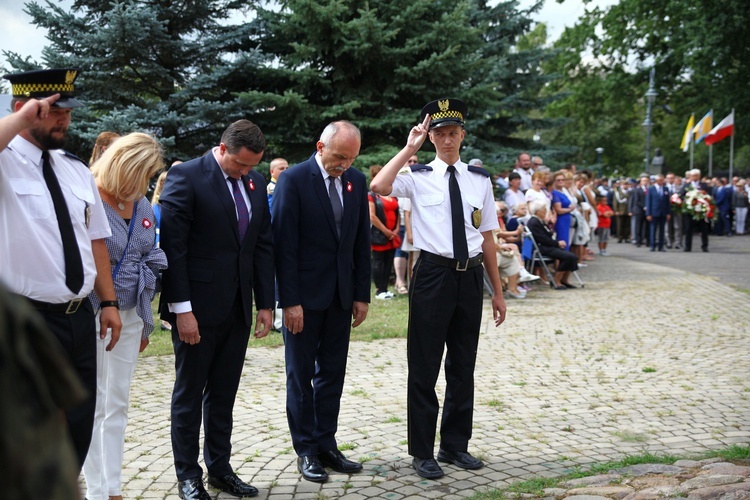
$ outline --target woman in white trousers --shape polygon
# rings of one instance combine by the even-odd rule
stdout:
[[[121,482],[125,430],[127,423],[130,385],[139,353],[148,346],[148,337],[154,328],[151,301],[155,295],[159,273],[167,264],[165,255],[161,249],[155,246],[156,224],[152,207],[145,197],[150,178],[163,168],[162,148],[154,138],[146,134],[133,133],[116,140],[91,167],[102,199],[112,235],[106,239],[117,300],[101,302],[93,291],[89,297],[99,317],[101,309],[105,307],[118,307],[123,325],[119,341],[110,352],[106,350],[110,338],[97,340],[97,383],[96,406],[92,439],[83,470],[87,488],[86,499],[91,500],[122,500]]]

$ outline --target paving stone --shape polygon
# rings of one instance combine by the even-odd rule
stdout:
[[[579,488],[575,488],[568,491],[568,495],[572,496],[583,495],[588,495],[610,497],[621,499],[634,492],[633,488],[625,486],[589,486],[591,487]]]
[[[560,486],[567,488],[604,485],[612,482],[621,479],[623,475],[617,474],[603,474],[599,475],[577,478],[561,483]]]

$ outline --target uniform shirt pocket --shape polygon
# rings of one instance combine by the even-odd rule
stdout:
[[[418,197],[417,200],[424,218],[427,222],[434,222],[438,223],[444,221],[446,217],[446,210],[449,208],[444,204],[445,196],[441,193],[433,193],[431,194],[424,194]]]
[[[69,185],[70,191],[73,193],[73,197],[66,199],[71,218],[75,222],[85,223],[87,218],[87,212],[88,208],[95,203],[94,194],[88,186],[84,186],[73,184]]]
[[[472,195],[464,195],[465,199],[468,204],[473,208],[471,209],[478,209],[481,211],[483,207],[483,199],[479,197]]]
[[[26,214],[32,219],[45,219],[50,217],[50,208],[51,202],[46,195],[47,189],[43,182],[36,180],[24,178],[10,178],[10,184]]]

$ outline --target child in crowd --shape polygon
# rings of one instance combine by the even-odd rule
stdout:
[[[596,234],[598,237],[599,254],[603,256],[607,256],[607,246],[611,224],[611,219],[614,214],[613,210],[610,206],[606,204],[606,197],[601,195],[596,195],[596,209],[598,217],[598,225],[596,229]]]

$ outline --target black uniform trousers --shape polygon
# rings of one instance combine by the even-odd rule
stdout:
[[[92,305],[88,299],[84,299],[77,311],[72,314],[37,310],[49,328],[61,344],[64,354],[75,370],[88,393],[87,399],[81,404],[66,412],[66,419],[78,462],[78,470],[80,471],[85,460],[92,438],[96,401],[97,372],[96,365],[96,343],[99,339]]]
[[[483,298],[483,269],[481,265],[462,271],[428,262],[420,258],[415,266],[409,292],[410,302],[407,351],[408,361],[408,446],[410,455],[421,458],[433,458],[439,404],[435,388],[444,351],[446,347],[445,368],[446,387],[441,426],[441,448],[451,451],[466,451],[472,432],[474,389],[473,377],[481,322]]]
[[[695,228],[701,233],[701,247],[704,251],[708,249],[708,240],[710,228],[710,223],[703,220],[696,221],[688,214],[683,214],[683,234],[685,239],[684,246],[684,251],[692,251],[692,246],[693,232]]]
[[[221,476],[234,472],[229,462],[231,451],[231,437],[233,425],[233,409],[245,359],[251,327],[246,326],[241,302],[241,294],[238,290],[232,309],[223,324],[210,327],[199,324],[200,343],[192,345],[180,341],[177,324],[172,324],[172,338],[174,347],[176,375],[171,406],[171,438],[177,477],[180,481],[202,477],[202,470],[198,463],[201,417],[204,425],[204,460],[210,476]]]
[[[352,309],[342,309],[337,291],[332,302],[326,310],[320,311],[304,309],[304,326],[301,332],[293,334],[283,327],[282,331],[284,335],[287,383],[287,416],[294,449],[298,456],[315,456],[322,452],[337,450],[336,434],[346,370],[352,318]]]

